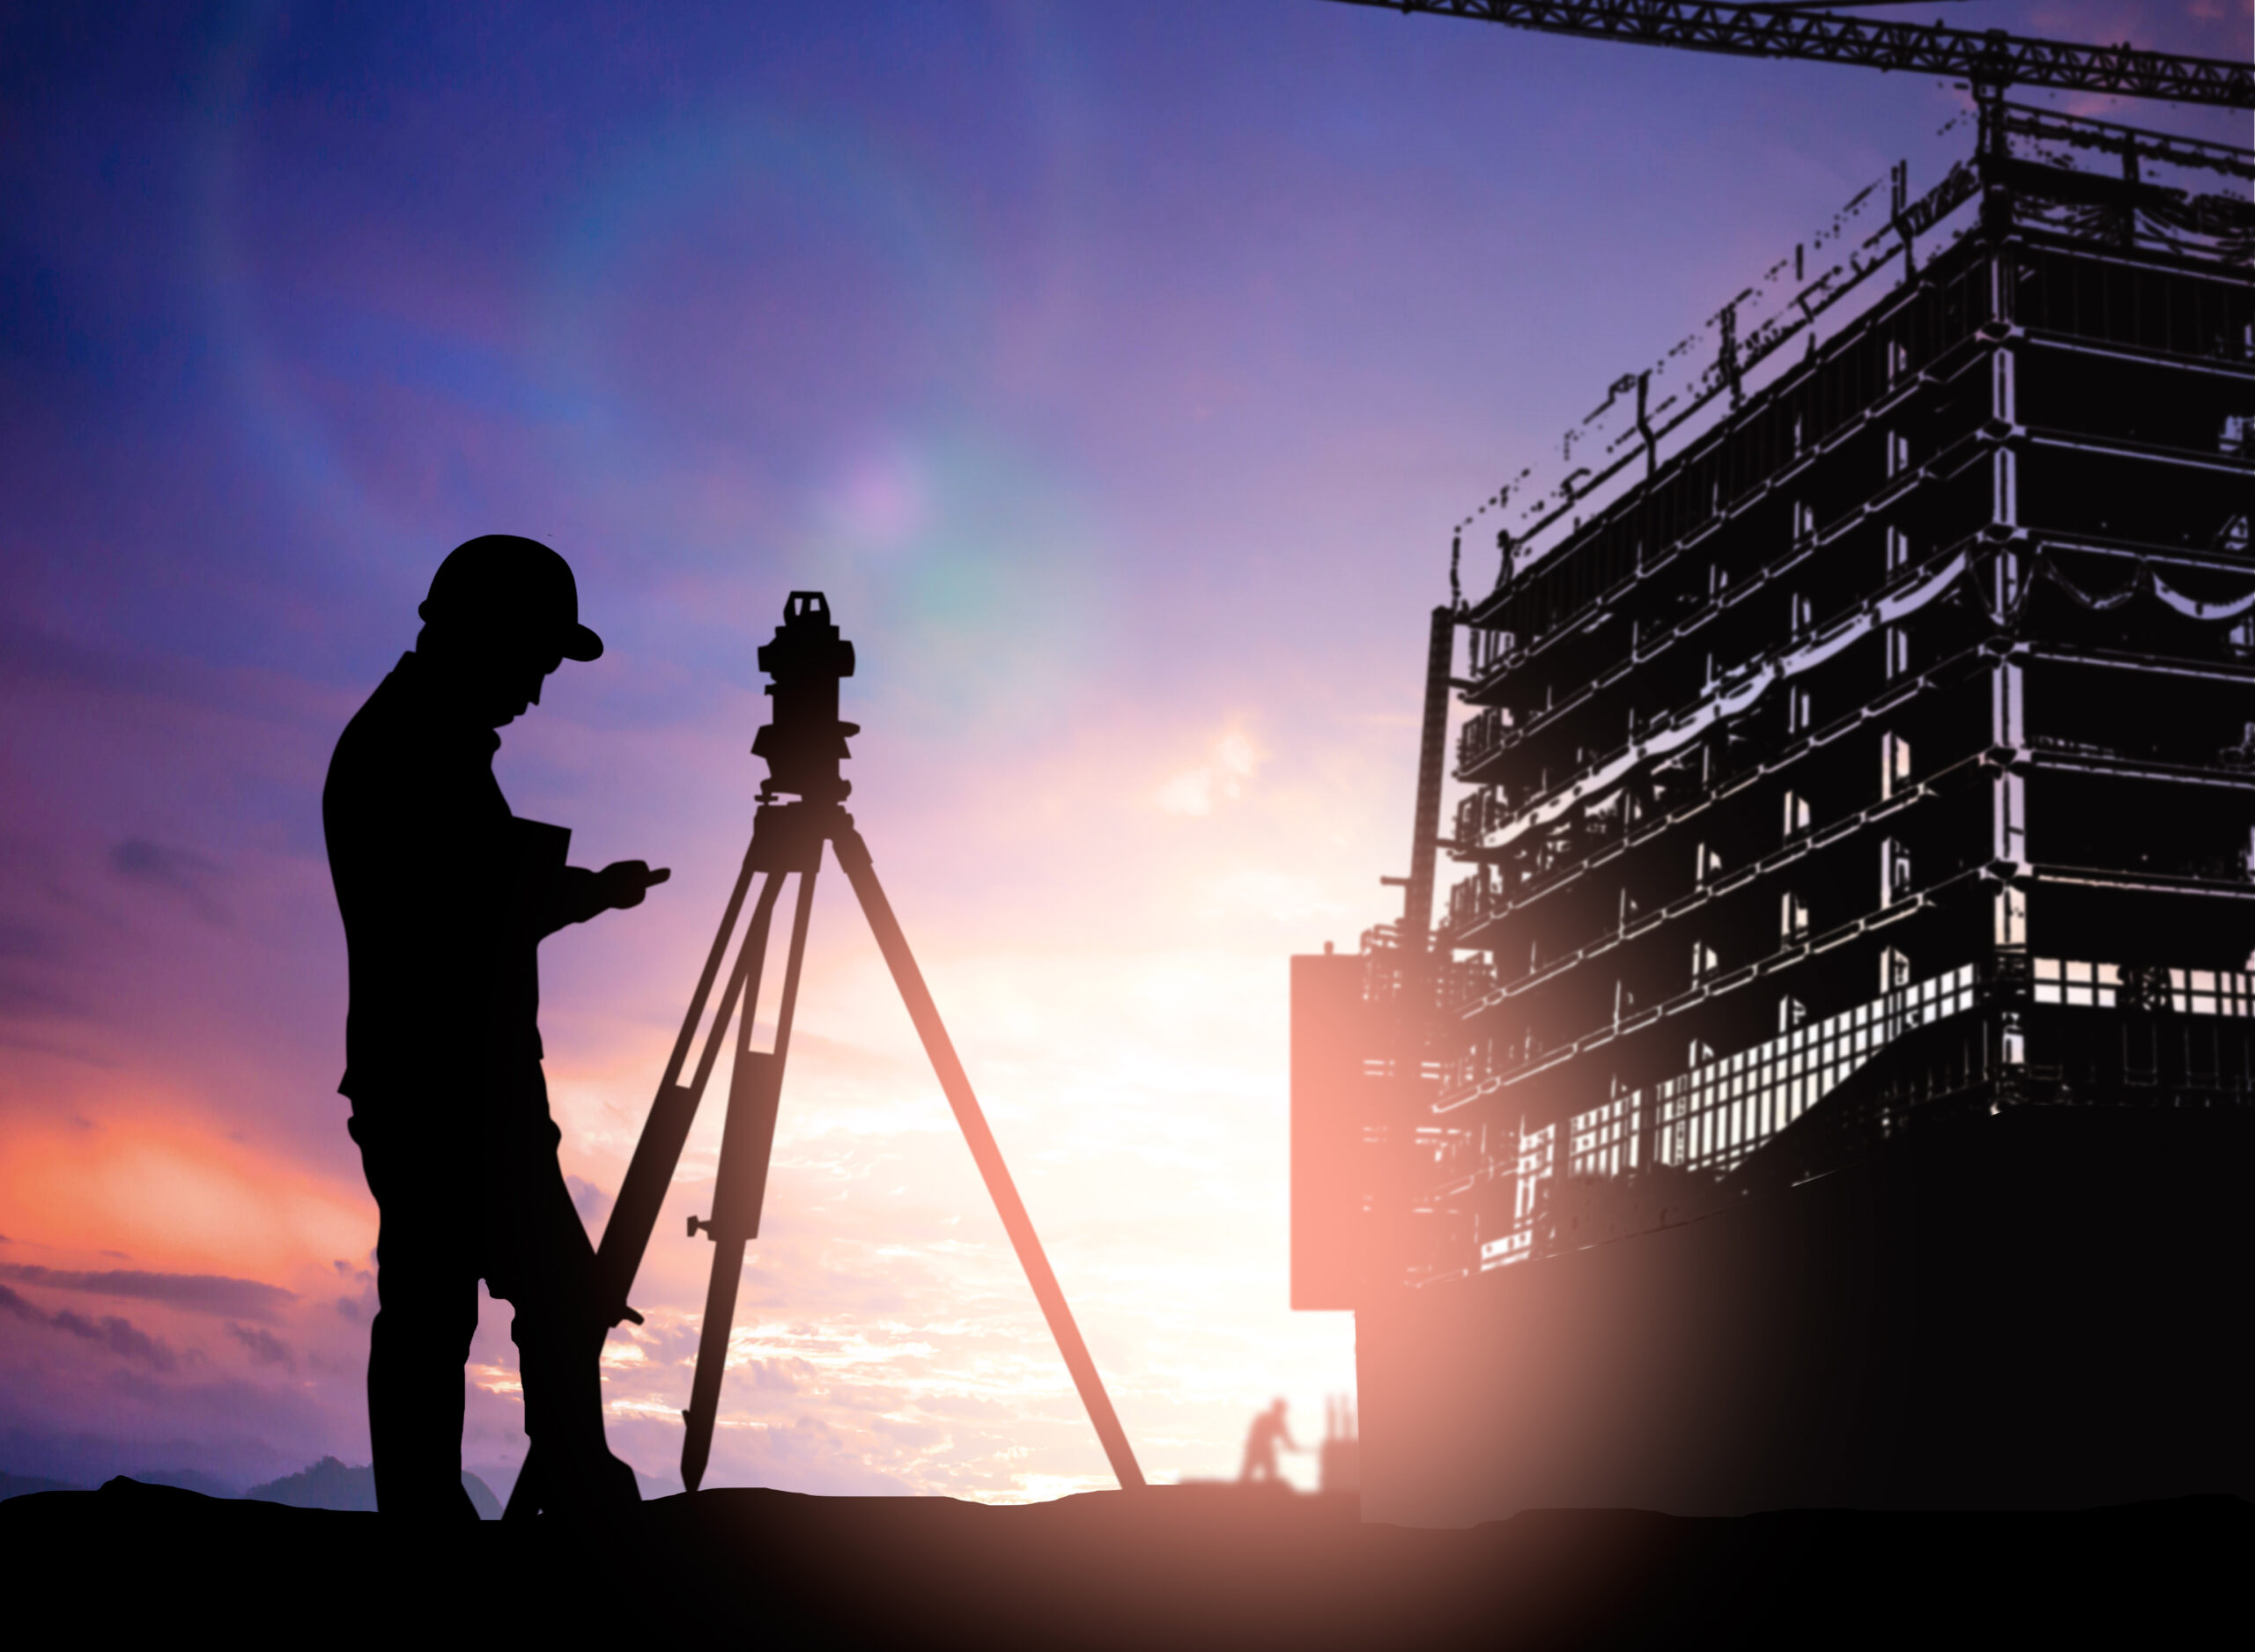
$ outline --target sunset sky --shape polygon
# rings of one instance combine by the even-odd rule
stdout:
[[[404,648],[437,560],[475,533],[535,535],[570,558],[604,658],[564,668],[496,760],[516,813],[573,827],[577,863],[638,856],[675,869],[647,903],[546,943],[543,1021],[564,1167],[599,1232],[748,835],[765,704],[754,657],[793,588],[823,589],[857,652],[853,808],[1149,1474],[1230,1474],[1252,1412],[1283,1394],[1305,1444],[1354,1378],[1351,1320],[1286,1309],[1286,960],[1393,916],[1407,854],[1425,612],[1446,597],[1449,526],[1899,158],[1923,189],[1965,151],[1962,92],[1930,80],[1580,42],[1296,0],[717,7],[395,4],[0,8],[0,1470],[79,1480],[156,1471],[239,1488],[331,1454],[361,1463],[375,1213],[344,1123],[344,952],[322,846],[318,792],[336,733]],[[1110,1483],[1098,1447],[835,865],[822,885],[762,1236],[747,1268],[709,1484],[1025,1499]],[[614,1449],[673,1486],[710,1247],[681,1221],[708,1210],[719,1110],[703,1117],[606,1368]],[[2244,58],[2249,0],[1986,0],[1951,21]],[[504,1489],[522,1449],[506,1309],[488,1305],[474,1358],[466,1463]],[[2030,100],[2247,143],[2248,120],[2030,95]],[[1467,544],[1467,586],[1494,579],[1493,538]]]

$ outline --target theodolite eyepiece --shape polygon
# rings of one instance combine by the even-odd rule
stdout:
[[[787,599],[784,619],[772,641],[758,649],[758,665],[773,679],[765,691],[774,700],[772,720],[759,730],[750,750],[766,762],[770,773],[758,795],[763,802],[787,793],[816,804],[840,803],[852,791],[838,765],[849,756],[847,738],[860,732],[858,726],[839,719],[839,680],[855,672],[854,645],[841,637],[821,592],[793,592]]]

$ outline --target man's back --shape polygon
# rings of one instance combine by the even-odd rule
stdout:
[[[437,694],[427,663],[409,653],[375,690],[339,739],[323,793],[323,817],[331,871],[347,939],[351,981],[344,1093],[356,1098],[486,1070],[496,1061],[539,1058],[536,1005],[521,1001],[529,941],[511,934],[510,811],[490,768],[498,737]]]

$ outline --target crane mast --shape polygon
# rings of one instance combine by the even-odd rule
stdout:
[[[1624,41],[1719,54],[1843,63],[1967,79],[1980,87],[2035,86],[2242,109],[2255,108],[2255,65],[2112,46],[2085,45],[1982,31],[1853,17],[1796,6],[1719,3],[1716,0],[1340,0],[1340,4],[1460,17],[1514,27],[1581,37]]]

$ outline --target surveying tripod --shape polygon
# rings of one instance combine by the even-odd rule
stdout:
[[[725,1036],[735,1024],[734,1056],[711,1218],[689,1217],[689,1236],[706,1232],[715,1244],[680,1469],[685,1489],[696,1492],[707,1467],[745,1246],[758,1235],[817,876],[828,844],[852,885],[1121,1487],[1136,1490],[1145,1481],[970,1083],[842,799],[851,786],[836,771],[854,726],[836,721],[838,677],[853,674],[851,645],[839,639],[821,593],[792,593],[773,644],[761,647],[758,662],[774,676],[775,716],[752,748],[770,766],[745,857],[596,1254],[595,1282],[605,1325],[641,1318],[625,1303]],[[751,1048],[773,918],[787,879],[798,879],[771,1051]],[[511,1520],[536,1513],[547,1494],[547,1464],[536,1438],[506,1508]],[[755,881],[759,886],[734,963],[722,984],[721,970]],[[717,982],[721,997],[693,1069],[683,1078]]]

